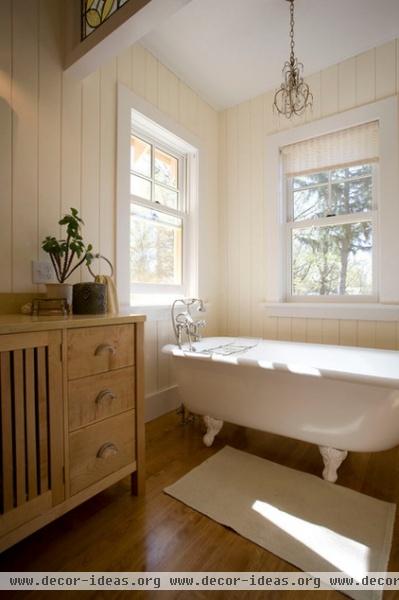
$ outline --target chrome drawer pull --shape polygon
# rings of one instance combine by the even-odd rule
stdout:
[[[96,357],[106,352],[108,352],[113,355],[115,355],[116,351],[115,347],[110,344],[100,344],[96,349],[94,353]]]
[[[114,443],[110,442],[106,442],[98,451],[96,457],[105,459],[109,458],[118,454],[118,449],[117,447]]]
[[[115,400],[116,398],[115,394],[109,389],[103,389],[105,390],[100,391],[95,400],[96,405],[97,404],[101,403],[104,399],[108,398],[111,400]]]

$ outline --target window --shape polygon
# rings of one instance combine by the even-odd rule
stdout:
[[[130,266],[131,294],[158,292],[181,292],[183,284],[183,233],[186,210],[185,187],[185,157],[153,140],[132,133],[131,138],[130,167],[130,192],[131,196],[130,217]]]
[[[287,279],[287,299],[309,300],[314,299],[366,298],[371,299],[377,297],[376,272],[376,222],[377,208],[375,183],[378,165],[378,124],[374,122],[302,142],[282,149],[287,203],[286,209],[287,221],[286,231]],[[346,158],[348,162],[341,162]]]
[[[399,318],[399,279],[396,275],[399,256],[399,237],[398,233],[399,211],[398,193],[399,187],[399,120],[397,97],[391,97],[275,133],[267,136],[265,170],[266,181],[265,228],[265,311],[268,316],[330,319],[393,320]]]
[[[374,193],[375,164],[366,163],[287,178],[289,219],[288,224],[288,255],[290,259],[290,283],[289,290],[291,296],[371,296],[375,293],[373,280],[375,245],[374,237],[376,212]]]
[[[195,296],[198,292],[198,234],[199,160],[200,154],[199,143],[193,135],[149,103],[119,83],[118,92],[117,148],[116,280],[120,306],[124,309],[152,307],[152,314],[163,314],[164,309],[175,299],[182,296]]]

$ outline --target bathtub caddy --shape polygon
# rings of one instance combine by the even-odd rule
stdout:
[[[399,352],[393,351],[274,341],[245,338],[206,338],[194,344],[193,352],[187,346],[167,345],[162,350],[172,355],[176,368],[176,377],[183,403],[190,412],[203,416],[207,430],[203,439],[206,446],[211,446],[224,421],[317,444],[324,462],[323,478],[334,483],[337,478],[337,470],[350,451],[361,452],[383,451],[399,445]]]

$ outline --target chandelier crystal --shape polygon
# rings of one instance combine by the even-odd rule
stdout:
[[[303,64],[299,62],[295,56],[294,47],[295,49],[294,34],[294,0],[287,0],[290,4],[290,56],[289,60],[285,62],[282,72],[284,81],[276,92],[274,98],[273,107],[279,114],[283,115],[289,119],[296,115],[302,115],[308,107],[311,108],[313,103],[313,96],[308,85],[303,78]]]

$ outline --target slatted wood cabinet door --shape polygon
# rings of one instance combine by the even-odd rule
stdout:
[[[63,501],[64,497],[64,467],[62,375],[61,331],[46,331],[31,333],[19,333],[0,336],[0,375],[1,431],[0,450],[1,454],[0,489],[0,536],[10,532]]]

